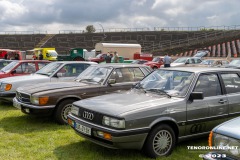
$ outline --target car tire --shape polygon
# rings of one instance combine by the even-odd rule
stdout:
[[[54,117],[57,123],[62,124],[60,125],[67,124],[67,116],[71,110],[72,104],[72,103],[76,101],[77,100],[70,99],[66,99],[68,100],[65,100],[59,103],[54,113]]]
[[[174,132],[172,128],[168,125],[164,124],[161,124],[153,128],[150,132],[146,140],[143,148],[143,152],[148,156],[152,158],[156,158],[160,156],[166,156],[170,155],[172,151],[175,146],[176,141],[176,137]]]

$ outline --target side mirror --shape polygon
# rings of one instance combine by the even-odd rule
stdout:
[[[57,77],[64,77],[64,73],[57,73]]]
[[[191,100],[198,99],[204,99],[203,92],[193,92],[190,94],[190,98]]]
[[[109,79],[107,83],[110,84],[115,84],[116,83],[116,79]]]
[[[16,72],[16,70],[14,70],[10,73],[13,74],[17,73]]]

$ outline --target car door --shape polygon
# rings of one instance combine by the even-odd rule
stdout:
[[[111,72],[111,74],[107,79],[105,83],[105,85],[101,86],[99,92],[102,94],[106,94],[117,91],[123,90],[127,90],[131,89],[131,87],[139,81],[145,76],[141,70],[140,68],[136,67],[125,67],[123,68],[117,68]],[[109,80],[115,80],[116,83],[112,84],[108,84]]]
[[[240,115],[240,96],[240,78],[239,74],[235,73],[222,73],[221,75],[223,82],[223,84],[226,90],[226,95],[228,99],[229,103],[229,119]]]
[[[214,73],[209,73],[211,74],[200,74],[194,88],[193,92],[202,92],[204,96],[204,99],[189,101],[188,100],[187,107],[187,118],[186,135],[188,135],[202,133],[210,131],[213,127],[220,123],[224,121],[228,113],[228,101],[227,96],[223,94],[218,75]]]

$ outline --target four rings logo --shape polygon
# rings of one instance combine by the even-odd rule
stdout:
[[[84,116],[82,117],[89,120],[93,120],[94,116],[94,114],[86,111],[84,111],[82,116]]]

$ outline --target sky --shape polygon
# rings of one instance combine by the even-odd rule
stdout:
[[[85,30],[86,26],[93,25],[97,31],[103,29],[106,31],[112,28],[147,28],[152,31],[154,28],[169,27],[196,27],[203,26],[207,27],[216,26],[227,26],[240,25],[240,0],[0,0],[0,32],[11,31],[40,31],[52,33],[61,31],[78,30]]]

